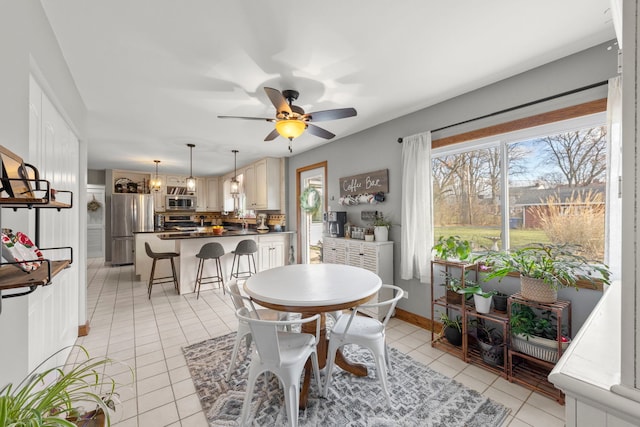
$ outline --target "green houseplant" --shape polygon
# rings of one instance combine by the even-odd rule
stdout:
[[[490,280],[496,278],[500,280],[511,273],[519,273],[521,278],[521,293],[524,298],[535,301],[548,303],[557,301],[557,291],[559,287],[574,287],[578,289],[577,284],[578,280],[585,280],[594,284],[597,279],[608,285],[610,273],[606,265],[590,263],[588,259],[580,255],[578,246],[565,244],[561,245],[538,243],[533,243],[512,251],[491,251],[478,257],[474,260],[483,262],[489,270],[484,280]]]
[[[473,295],[475,307],[478,313],[489,313],[493,295],[497,292],[492,290],[487,292],[483,291],[480,285],[474,284],[473,286],[469,286],[459,289],[458,292],[464,295]]]
[[[472,249],[472,243],[457,236],[440,236],[432,249],[434,252],[435,256],[444,260],[452,260],[456,259],[460,261],[465,261],[470,258]]]
[[[494,366],[502,366],[504,363],[504,338],[501,333],[491,326],[491,322],[481,319],[473,319],[469,321],[469,325],[475,330],[474,334],[478,344],[483,361],[488,364]]]
[[[441,335],[444,335],[448,342],[453,345],[458,346],[462,345],[462,320],[460,316],[456,316],[456,318],[452,319],[445,313],[441,313],[440,320],[443,326],[442,328]]]
[[[110,411],[114,410],[118,397],[115,380],[103,372],[105,367],[116,362],[107,358],[90,358],[87,351],[82,346],[73,346],[78,348],[84,360],[72,366],[58,366],[40,371],[49,361],[68,348],[63,348],[45,360],[17,385],[9,384],[0,389],[0,426],[35,426],[54,427],[99,426],[93,421],[104,418],[102,425],[110,426]],[[84,405],[91,405],[93,409],[85,410]]]
[[[562,331],[559,332],[557,328],[557,319],[554,313],[548,310],[536,310],[526,305],[516,303],[512,305],[509,321],[511,333],[511,344],[513,349],[540,359],[555,363],[559,359],[558,350],[559,346],[564,351],[572,340]]]
[[[381,212],[380,214],[376,214],[376,216],[372,224],[374,228],[375,241],[388,241],[388,235],[389,229],[391,225],[391,221],[385,218]]]

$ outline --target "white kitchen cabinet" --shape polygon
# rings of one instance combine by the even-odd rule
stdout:
[[[341,238],[323,237],[323,262],[327,263],[344,264],[363,268],[373,272],[381,278],[383,284],[393,284],[394,280],[393,269],[393,241],[377,242],[368,242]],[[392,298],[392,291],[386,289],[379,291],[378,297],[369,301],[374,303],[377,299],[384,300]],[[373,317],[381,318],[385,313],[378,314],[377,309],[363,311]]]
[[[219,186],[220,181],[218,177],[207,177],[206,180],[206,195],[207,193],[206,202],[206,211],[219,211],[223,210],[220,201],[219,190],[220,184]]]
[[[272,235],[258,236],[258,271],[262,271],[277,267],[284,266],[286,263],[286,251],[288,236],[288,234],[276,234]]]
[[[252,164],[244,169],[244,185],[246,200],[246,209],[255,210],[279,210],[281,207],[280,203],[281,187],[281,160],[277,158],[264,158]]]
[[[206,178],[201,177],[196,177],[196,192],[195,190],[196,197],[196,211],[207,211],[207,205],[208,201],[207,200],[208,195]]]
[[[154,201],[154,211],[164,212],[166,209],[165,203],[166,201],[166,176],[164,175],[158,175],[157,178],[160,183],[160,189],[157,191],[152,190]]]

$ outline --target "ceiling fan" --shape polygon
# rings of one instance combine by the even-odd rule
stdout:
[[[311,123],[346,118],[356,116],[358,112],[353,108],[345,108],[320,111],[307,113],[299,106],[293,105],[293,101],[297,100],[300,92],[288,89],[281,92],[276,89],[268,87],[264,87],[265,92],[276,109],[276,114],[275,118],[246,117],[238,116],[218,116],[218,118],[228,118],[252,120],[262,120],[275,123],[275,129],[268,134],[264,140],[267,141],[275,140],[279,135],[289,139],[289,151],[292,152],[291,141],[303,134],[305,130],[314,135],[326,139],[331,139],[336,135]]]

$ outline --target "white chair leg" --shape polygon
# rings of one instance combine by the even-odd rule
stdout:
[[[384,348],[385,352],[385,358],[387,367],[387,371],[389,375],[393,375],[393,370],[390,357],[389,356],[388,346],[385,342]]]
[[[326,377],[324,386],[321,395],[325,398],[327,395],[329,386],[330,386],[333,368],[334,366],[336,352],[339,347],[332,345],[330,340],[329,345],[329,349],[328,358],[326,364]]]
[[[247,336],[247,342],[250,338],[250,333],[249,335],[245,335],[243,336],[237,335],[236,338],[231,358],[227,375],[227,381],[230,381],[232,374],[233,371],[235,367],[237,358],[238,357],[239,347],[242,340],[244,336]]]
[[[289,427],[297,427],[298,423],[298,413],[299,391],[299,382],[294,380],[290,383],[286,384],[284,388],[285,398],[285,403],[288,422]],[[289,380],[293,380],[290,377]]]
[[[250,367],[248,376],[247,385],[247,389],[241,413],[240,420],[240,425],[243,426],[247,425],[248,418],[249,414],[256,381],[259,374],[258,366],[252,363]]]
[[[317,383],[318,391],[319,395],[322,396],[323,394],[323,389],[320,374],[319,366],[318,357],[316,352],[313,352],[311,355],[312,364],[315,378]]]
[[[389,407],[392,408],[392,404],[388,388],[387,378],[386,363],[383,349],[377,349],[380,351],[374,355],[378,377]]]

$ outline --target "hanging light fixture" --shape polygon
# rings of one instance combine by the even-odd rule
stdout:
[[[239,194],[239,183],[237,179],[236,160],[237,153],[240,152],[237,150],[231,150],[234,154],[234,175],[231,181],[230,193],[236,198]]]
[[[187,187],[187,191],[191,192],[195,191],[196,185],[196,181],[192,173],[192,149],[196,146],[193,144],[187,144],[187,145],[190,149],[190,175],[187,179],[186,182]]]
[[[298,137],[303,134],[307,126],[305,122],[295,119],[284,119],[278,120],[275,124],[275,128],[280,135],[290,140]]]
[[[150,189],[153,191],[160,191],[161,187],[161,183],[158,174],[158,164],[162,161],[158,160],[154,160],[155,166],[155,177],[150,183]]]

